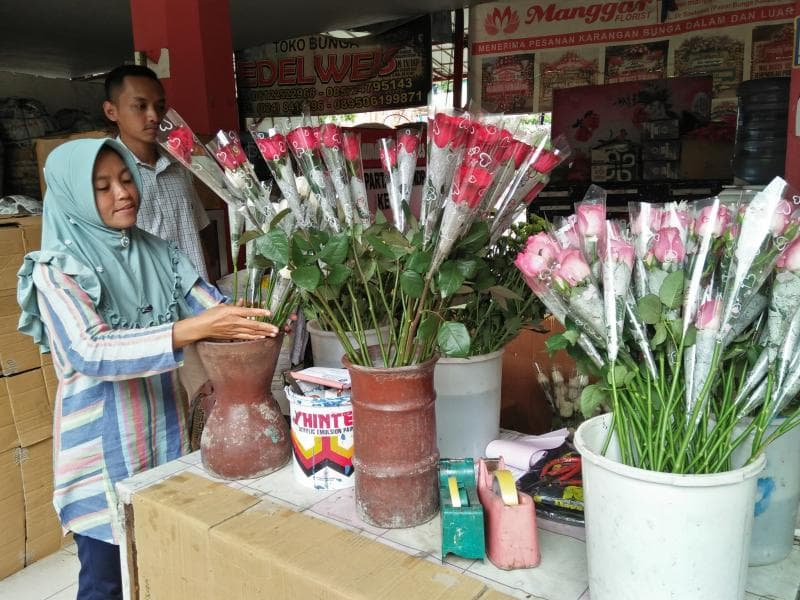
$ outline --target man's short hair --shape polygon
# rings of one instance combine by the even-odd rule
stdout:
[[[105,83],[105,96],[107,101],[112,101],[123,86],[125,77],[143,77],[151,79],[161,84],[160,80],[154,71],[147,67],[142,65],[122,65],[115,68],[106,76]]]

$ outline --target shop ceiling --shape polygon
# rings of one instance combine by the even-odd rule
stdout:
[[[0,70],[63,78],[75,78],[104,72],[120,63],[132,59],[133,49],[129,0],[0,0]],[[405,17],[447,10],[480,3],[475,0],[230,0],[234,49],[246,48],[266,42],[322,32],[357,27]]]

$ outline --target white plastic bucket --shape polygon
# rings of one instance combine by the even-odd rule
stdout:
[[[757,477],[764,467],[766,461],[763,455],[751,464],[729,472],[707,475],[679,475],[649,471],[626,466],[618,462],[618,447],[613,439],[606,457],[600,454],[611,423],[612,414],[595,417],[583,423],[576,432],[575,444],[582,456],[587,552],[591,600],[736,600],[744,597]]]
[[[783,560],[792,551],[796,519],[800,497],[800,427],[796,427],[769,445],[766,450],[766,467],[758,476],[756,497],[754,507],[754,522],[749,557],[749,565],[755,566],[771,564]],[[751,451],[751,440],[746,440],[734,454],[734,460],[744,461]],[[767,430],[767,437],[785,420],[781,418],[775,420]]]
[[[352,405],[349,399],[318,399],[296,394],[288,387],[284,390],[289,400],[291,415],[291,433],[293,456],[293,471],[295,480],[307,487],[323,490],[331,490],[352,487],[354,483],[352,459],[353,453],[353,436]]]
[[[483,457],[487,444],[498,437],[501,405],[502,363],[503,348],[493,353],[467,358],[440,358],[436,365],[434,375],[437,440],[440,456],[445,458]]]
[[[321,329],[316,320],[312,320],[307,323],[307,327],[311,340],[313,362],[314,366],[340,368],[343,366],[341,360],[345,353],[344,349],[336,333]],[[368,346],[377,345],[378,341],[376,330],[372,329],[364,332]],[[381,328],[381,334],[385,342],[389,335],[389,327]],[[352,343],[356,343],[353,334],[348,336]]]

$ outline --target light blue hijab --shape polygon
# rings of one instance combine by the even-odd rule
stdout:
[[[20,331],[32,336],[44,353],[49,350],[47,335],[40,315],[36,289],[32,275],[35,262],[49,264],[73,278],[93,302],[95,309],[112,329],[142,328],[176,321],[192,314],[184,298],[199,277],[190,260],[171,243],[160,239],[136,227],[125,230],[110,228],[103,223],[97,210],[94,196],[93,169],[98,154],[103,147],[110,147],[123,158],[141,195],[142,185],[134,158],[123,145],[113,139],[84,139],[64,143],[50,154],[45,165],[46,192],[44,203],[41,250],[27,254],[18,275],[17,299],[22,311],[18,326]]]

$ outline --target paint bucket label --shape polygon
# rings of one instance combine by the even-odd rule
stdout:
[[[316,398],[300,395],[288,388],[285,389],[290,404],[292,448],[293,452],[293,472],[296,480],[304,486],[322,490],[329,490],[346,488],[354,485],[352,458],[353,454],[353,426],[352,405],[349,397],[331,398]]]

